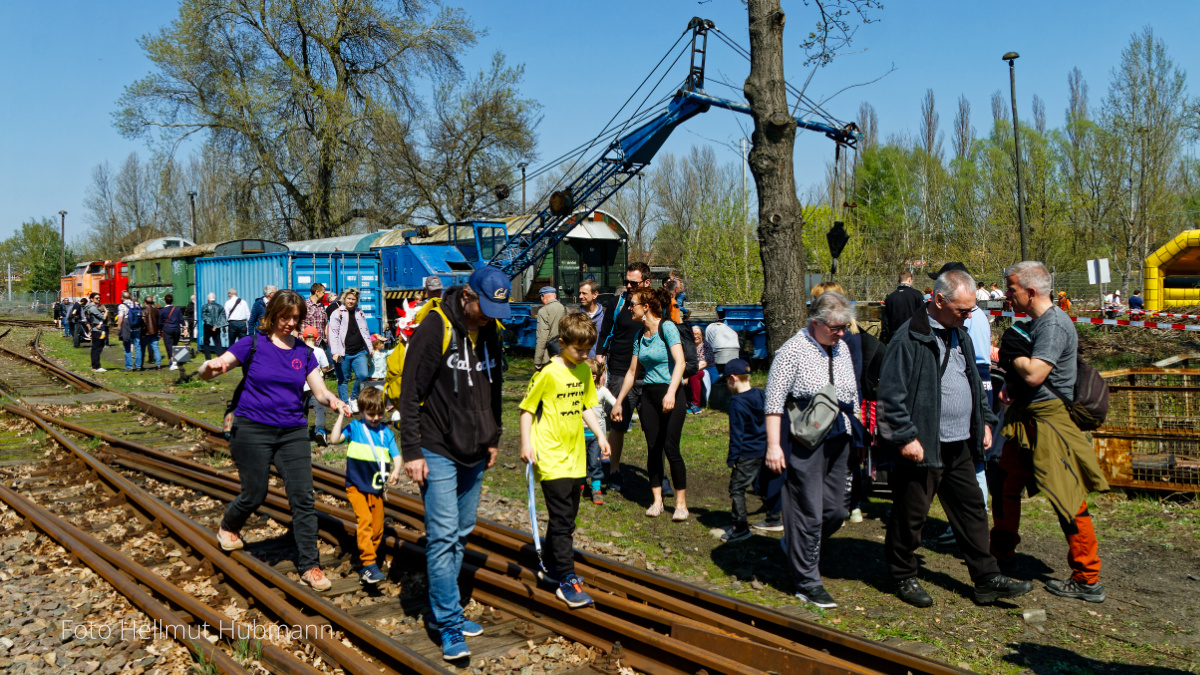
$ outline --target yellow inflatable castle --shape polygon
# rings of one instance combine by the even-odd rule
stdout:
[[[1173,307],[1200,305],[1200,289],[1197,285],[1197,280],[1200,276],[1200,229],[1183,231],[1147,258],[1144,264],[1145,309],[1150,312],[1161,311]],[[1180,277],[1192,277],[1189,279],[1180,279]],[[1172,284],[1172,278],[1176,278],[1176,282]]]

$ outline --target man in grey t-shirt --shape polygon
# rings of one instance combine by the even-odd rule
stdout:
[[[1050,276],[1042,262],[1024,260],[1005,271],[1006,288],[1014,310],[1029,314],[1033,320],[1030,328],[1031,354],[1014,358],[1009,376],[1018,378],[1033,391],[1014,401],[1006,385],[1000,400],[1012,405],[1006,415],[1005,442],[999,462],[1003,485],[993,504],[994,519],[990,550],[1003,563],[1015,561],[1019,539],[1021,492],[1032,479],[1054,507],[1068,544],[1068,558],[1072,574],[1068,579],[1047,581],[1046,590],[1055,595],[1097,603],[1105,601],[1106,593],[1099,580],[1101,565],[1096,538],[1086,499],[1090,490],[1107,490],[1089,439],[1080,431],[1051,387],[1066,400],[1073,400],[1077,369],[1076,365],[1078,337],[1069,317],[1051,301]]]
[[[1051,303],[1048,309],[1032,320],[1030,328],[1030,337],[1032,344],[1031,358],[1051,367],[1040,387],[1035,388],[1029,403],[1051,400],[1058,398],[1046,385],[1052,387],[1068,400],[1073,398],[1074,386],[1077,375],[1076,358],[1078,347],[1078,336],[1074,324],[1066,313]]]

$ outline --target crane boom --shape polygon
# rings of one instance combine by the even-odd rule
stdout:
[[[714,106],[745,114],[752,114],[748,105],[708,94],[703,89],[708,30],[716,28],[712,21],[694,17],[689,24],[692,34],[690,70],[684,86],[675,93],[664,112],[612,142],[601,156],[574,178],[567,187],[553,194],[546,205],[518,232],[510,236],[508,242],[487,264],[501,268],[510,278],[515,278],[542,258],[572,230],[575,224],[571,218],[573,213],[594,211],[646,167],[677,126]],[[822,133],[839,144],[854,146],[860,136],[852,124],[842,128],[797,117],[797,127]]]

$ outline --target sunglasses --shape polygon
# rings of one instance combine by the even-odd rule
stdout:
[[[629,286],[635,286],[639,285],[643,283],[642,281],[637,281],[629,279],[624,279],[624,285]]]
[[[835,333],[840,332],[844,332],[850,328],[848,324],[833,326],[825,324],[828,330]]]

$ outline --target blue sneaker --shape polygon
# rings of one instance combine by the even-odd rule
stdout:
[[[570,608],[579,608],[594,604],[593,599],[582,589],[583,579],[577,575],[571,575],[560,584],[556,593],[557,597],[564,601]]]
[[[376,564],[372,564],[363,568],[360,572],[359,578],[361,583],[366,584],[376,584],[386,580],[386,577]]]
[[[668,479],[664,477],[662,483],[662,493],[663,497],[669,497],[674,496],[675,492],[672,487]]]
[[[459,628],[446,628],[441,630],[442,648],[444,661],[453,661],[471,656],[468,646],[467,647],[463,633]]]
[[[477,623],[463,618],[461,626],[461,632],[466,637],[476,637],[482,635],[484,631],[483,627]]]

